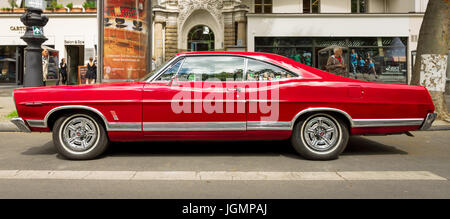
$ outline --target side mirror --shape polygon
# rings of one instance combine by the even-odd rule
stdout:
[[[173,85],[177,85],[177,75],[175,75],[171,77],[171,79],[168,84],[169,86]]]

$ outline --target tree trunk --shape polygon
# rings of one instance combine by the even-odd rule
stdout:
[[[438,119],[446,120],[450,119],[444,94],[445,89],[448,52],[448,36],[449,15],[448,17],[449,0],[430,0],[428,4],[420,31],[416,58],[411,80],[411,84],[425,86],[429,90],[434,102]]]

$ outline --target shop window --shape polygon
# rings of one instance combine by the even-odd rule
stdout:
[[[244,58],[239,57],[225,56],[218,56],[212,57],[200,56],[198,57],[187,57],[180,70],[177,76],[177,81],[190,81],[194,82],[205,81],[242,81],[244,68]]]
[[[358,80],[372,81],[377,82],[407,84],[407,73],[408,69],[406,56],[408,37],[318,37],[314,38],[310,37],[255,37],[255,51],[260,52],[272,53],[284,56],[307,65],[324,70],[328,59],[333,53],[332,47],[337,46],[342,47],[344,52],[343,56],[348,67],[351,77],[356,73]]]
[[[272,13],[273,3],[273,1],[271,0],[255,0],[255,13],[261,14],[262,13]]]
[[[0,49],[0,71],[1,69],[0,76],[0,83],[15,83],[16,73],[16,46],[1,46]]]
[[[320,0],[303,0],[303,13],[320,13]]]
[[[368,1],[366,0],[351,0],[351,12],[354,13],[367,13],[368,10],[367,9]]]

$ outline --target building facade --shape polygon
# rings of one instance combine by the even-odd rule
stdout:
[[[89,58],[97,56],[98,34],[98,21],[96,12],[88,12],[81,7],[85,0],[58,0],[58,4],[66,5],[72,3],[74,8],[71,12],[70,8],[64,7],[62,11],[50,10],[46,10],[43,14],[49,17],[49,21],[44,28],[44,34],[48,39],[43,45],[52,49],[58,52],[58,57],[51,58],[57,65],[62,58],[66,58],[69,69],[69,84],[78,84],[78,67],[86,64]],[[12,11],[4,11],[0,12],[0,66],[1,70],[0,81],[0,85],[11,84],[17,84],[19,85],[23,83],[24,64],[24,50],[26,43],[20,38],[25,32],[25,27],[20,20],[24,9]],[[56,83],[57,79],[53,77],[49,77],[49,85]],[[1,1],[0,8],[8,7],[7,1]]]
[[[331,54],[333,45],[344,48],[348,71],[355,71],[359,79],[371,81],[394,83],[409,83],[415,56],[419,32],[428,0],[152,0],[152,56],[156,65],[160,65],[179,52],[213,50],[269,52],[285,56],[307,65],[321,69],[325,68],[327,59]],[[90,57],[97,55],[98,35],[98,24],[97,13],[84,11],[81,7],[86,0],[58,0],[58,4],[66,5],[72,2],[74,9],[78,8],[79,12],[65,8],[64,12],[48,11],[44,12],[50,19],[44,30],[44,35],[50,39],[43,44],[59,51],[59,58],[67,58],[72,73],[69,79],[73,85],[76,81],[77,67],[85,64]],[[0,84],[15,83],[20,84],[23,76],[23,60],[25,44],[20,38],[24,32],[24,27],[19,18],[23,12],[0,12],[0,65],[1,69]],[[357,60],[356,68],[352,67],[352,49],[363,61]],[[376,74],[367,74],[369,62],[373,63]],[[0,8],[8,7],[7,1],[0,1]]]
[[[225,50],[225,48],[238,47],[245,47],[246,43],[246,15],[249,10],[248,6],[244,5],[240,0],[171,0],[167,1],[155,1],[153,8],[154,18],[154,34],[153,55],[157,64],[161,64],[164,61],[171,58],[177,53],[181,51]]]
[[[320,69],[325,69],[326,62],[331,53],[332,47],[337,46],[344,48],[344,57],[351,72],[355,71],[360,79],[364,80],[393,83],[409,83],[419,32],[428,0],[422,0],[168,0],[155,2],[153,7],[154,19],[154,45],[153,56],[158,63],[171,58],[178,52],[187,51],[218,50],[239,50],[276,53]],[[356,60],[356,66],[354,70],[351,62],[355,59],[350,54],[353,50],[363,61]],[[367,74],[370,61],[374,64],[375,74]]]

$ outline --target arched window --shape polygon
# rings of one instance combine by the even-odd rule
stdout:
[[[199,25],[194,27],[189,31],[188,36],[188,43],[187,47],[189,51],[212,51],[216,48],[214,48],[215,37],[213,31],[207,26],[203,25]]]

